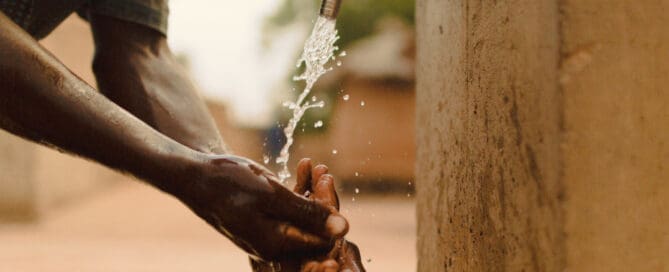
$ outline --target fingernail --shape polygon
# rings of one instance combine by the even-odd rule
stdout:
[[[323,261],[322,266],[326,269],[323,271],[328,272],[337,272],[339,268],[339,267],[338,263],[334,260],[328,260],[324,262]]]
[[[303,158],[303,160],[302,158],[298,164],[301,164],[308,163],[312,160],[309,158]]]
[[[327,173],[329,169],[328,168],[326,165],[320,164],[318,165],[313,169],[316,170],[324,172],[322,173]]]
[[[331,215],[327,218],[326,225],[329,234],[335,238],[339,238],[344,236],[348,230],[348,224],[345,218],[339,215]]]
[[[328,180],[326,181],[334,181],[334,177],[332,175],[328,174],[325,174],[320,177],[320,180],[324,181]]]

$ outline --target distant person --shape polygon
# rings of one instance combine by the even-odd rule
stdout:
[[[275,175],[251,160],[226,154],[226,149],[210,114],[187,74],[177,63],[166,42],[168,8],[165,0],[0,0],[0,128],[26,139],[88,158],[120,171],[129,173],[178,198],[195,213],[251,255],[255,269],[259,271],[267,267],[263,260],[299,263],[297,267],[306,271],[363,270],[360,266],[352,264],[351,260],[360,263],[356,251],[341,246],[349,225],[332,204],[335,197],[333,186],[328,193],[328,203],[301,196],[286,189],[278,183]],[[70,71],[35,40],[46,36],[67,17],[75,11],[90,22],[95,44],[93,67],[100,93]],[[312,175],[303,162],[300,178]],[[324,254],[338,244],[331,255]]]

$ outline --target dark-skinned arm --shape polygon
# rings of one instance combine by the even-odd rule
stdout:
[[[292,193],[279,184],[273,174],[255,163],[239,157],[206,154],[191,149],[160,133],[109,100],[77,77],[26,33],[0,12],[0,127],[18,136],[96,161],[114,169],[132,174],[179,199],[213,227],[255,257],[269,260],[330,248],[335,239],[345,234],[348,226],[345,220],[334,210]]]
[[[162,33],[142,25],[91,12],[89,19],[93,33],[95,45],[94,70],[100,92],[111,100],[165,135],[193,149],[204,152],[221,154],[226,152],[222,139],[213,119],[190,77],[177,61],[167,44],[166,38]]]

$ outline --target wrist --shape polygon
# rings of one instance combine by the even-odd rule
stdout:
[[[197,178],[203,171],[203,166],[205,163],[204,155],[185,146],[171,140],[168,146],[163,147],[145,157],[146,164],[141,166],[146,175],[140,177],[159,189],[176,197],[182,199],[187,193],[191,191]]]

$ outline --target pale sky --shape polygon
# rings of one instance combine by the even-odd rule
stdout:
[[[259,126],[271,123],[273,112],[281,102],[276,92],[285,82],[286,72],[296,60],[296,51],[304,40],[308,30],[298,29],[286,33],[281,41],[276,42],[270,50],[263,49],[261,43],[261,31],[263,18],[272,12],[280,1],[274,0],[230,1],[196,0],[171,0],[170,5],[169,38],[170,45],[176,53],[184,53],[189,56],[193,75],[206,96],[223,101],[228,105],[233,118],[247,125]]]

